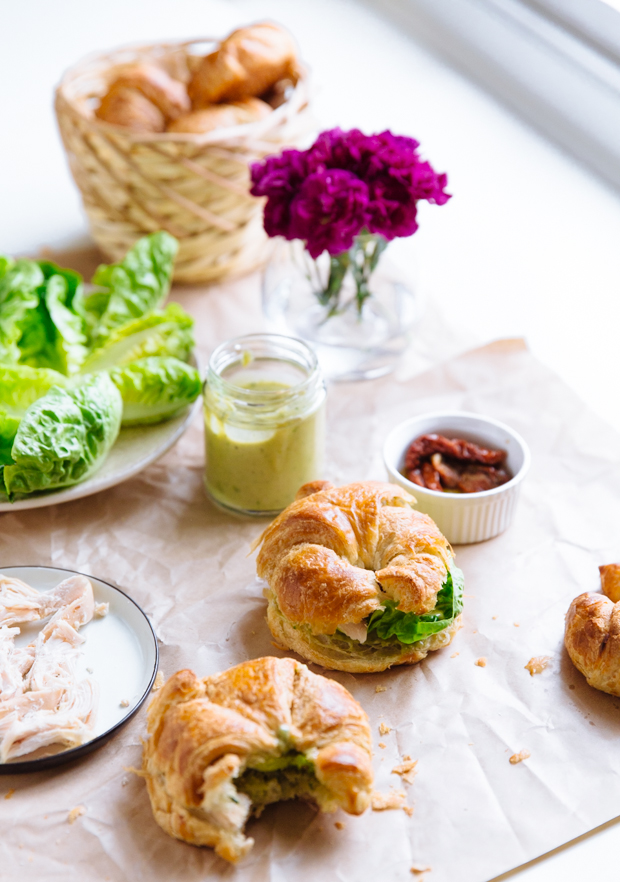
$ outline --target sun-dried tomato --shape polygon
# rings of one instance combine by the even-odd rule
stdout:
[[[415,439],[407,450],[405,461],[405,476],[414,483],[428,489],[443,491],[448,490],[467,493],[478,492],[494,488],[510,480],[510,476],[504,466],[507,454],[505,450],[491,450],[466,440],[457,438],[451,439],[438,434],[427,434]]]

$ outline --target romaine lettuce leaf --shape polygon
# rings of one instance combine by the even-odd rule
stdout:
[[[153,311],[162,305],[169,291],[174,261],[178,248],[177,240],[165,231],[160,231],[139,239],[120,264],[102,265],[96,271],[91,283],[109,291],[109,298],[93,332],[93,345],[98,345],[106,339],[113,330]]]
[[[116,439],[120,428],[122,405],[120,393],[106,373],[86,377],[81,385],[66,389],[55,386],[45,395],[29,407],[21,421],[11,451],[14,464],[4,466],[3,475],[6,493],[12,501],[16,495],[65,487],[83,480],[99,468]]]
[[[30,313],[38,307],[39,299],[37,289],[44,281],[42,271],[34,261],[20,260],[10,266],[6,264],[4,273],[0,277],[0,363],[16,364],[20,359],[22,353],[19,345],[23,332],[23,324],[28,321]]]
[[[13,416],[0,409],[0,467],[14,463],[11,452],[14,441],[20,422],[20,417]]]
[[[21,365],[0,365],[0,409],[16,416],[22,417],[30,405],[47,393],[52,386],[56,385],[63,386],[67,385],[68,380],[64,375],[52,370]]]
[[[81,316],[72,311],[71,306],[76,291],[68,286],[75,281],[70,277],[77,274],[68,275],[71,271],[64,271],[51,275],[46,282],[44,298],[45,306],[54,331],[54,346],[55,360],[64,374],[71,375],[77,372],[87,355],[86,323]],[[81,286],[81,280],[77,285]]]
[[[184,362],[172,357],[153,356],[134,361],[126,366],[113,369],[110,373],[111,378],[119,390],[123,400],[122,426],[156,423],[171,418],[190,404],[197,398],[201,390],[201,380],[197,370]]]
[[[0,254],[0,280],[16,262],[12,258],[7,255]]]
[[[82,365],[81,372],[86,373],[107,370],[150,356],[170,356],[186,361],[194,345],[192,329],[194,320],[177,304],[171,303],[162,311],[157,311],[128,323],[114,330],[103,345],[93,350]]]
[[[11,448],[21,419],[30,405],[47,393],[53,385],[65,385],[67,381],[63,375],[52,370],[38,369],[20,365],[0,365],[0,465],[12,464]]]
[[[371,614],[368,623],[368,641],[372,641],[375,637],[382,641],[397,638],[401,643],[410,644],[426,638],[448,627],[462,610],[464,579],[462,571],[453,566],[448,572],[446,581],[437,595],[436,607],[430,612],[420,615],[400,611],[394,602],[388,601],[385,606]]]

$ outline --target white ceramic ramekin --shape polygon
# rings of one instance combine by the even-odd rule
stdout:
[[[521,436],[508,426],[498,421],[472,413],[455,411],[427,413],[407,420],[393,429],[384,443],[383,456],[390,480],[412,493],[416,497],[418,509],[431,516],[451,544],[469,544],[492,538],[507,529],[513,518],[522,481],[530,467],[530,451]],[[402,473],[406,452],[411,442],[420,436],[431,432],[472,441],[493,449],[507,450],[507,467],[513,477],[505,484],[490,490],[470,494],[447,493],[423,488],[405,478]]]

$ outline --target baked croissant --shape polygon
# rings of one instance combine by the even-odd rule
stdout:
[[[154,64],[143,63],[131,65],[122,68],[114,82],[114,86],[123,86],[137,90],[156,106],[167,120],[172,120],[191,110],[191,105],[185,84],[173,78],[162,68]]]
[[[247,98],[234,103],[214,105],[182,115],[170,123],[167,129],[169,132],[184,133],[206,133],[216,129],[234,126],[254,121],[263,118],[272,112],[272,108],[265,102],[257,98]]]
[[[370,728],[365,712],[344,687],[338,683],[310,672],[306,666],[291,659],[268,657],[246,662],[202,680],[188,669],[175,673],[157,694],[148,709],[148,737],[143,750],[143,770],[156,822],[170,835],[196,845],[212,846],[221,858],[235,862],[252,848],[253,840],[244,836],[243,828],[251,812],[258,816],[266,804],[298,797],[310,798],[326,813],[341,808],[351,814],[360,814],[368,807],[373,783]]]
[[[188,92],[195,110],[210,104],[225,101],[235,101],[243,98],[264,95],[278,80],[295,75],[296,48],[292,37],[283,29],[273,24],[261,23],[236,30],[223,41],[217,50],[204,58],[190,80]]]
[[[413,509],[415,498],[396,485],[370,481],[336,488],[324,481],[302,486],[295,502],[285,509],[255,543],[261,546],[257,561],[257,574],[269,583],[264,593],[268,601],[267,621],[277,643],[326,668],[355,672],[379,672],[396,664],[419,662],[431,651],[449,644],[461,625],[462,573],[454,565],[452,549],[431,518]]]
[[[95,115],[101,120],[111,124],[125,127],[140,132],[163,132],[165,128],[165,117],[158,108],[138,90],[126,86],[113,84],[101,101],[99,108],[95,111]]]
[[[191,105],[185,85],[171,77],[164,69],[152,64],[133,64],[120,68],[116,77],[95,113],[98,118],[112,124],[126,127],[138,131],[162,132],[165,128],[166,122],[172,120],[190,111]]]
[[[585,677],[590,686],[613,695],[620,695],[620,564],[611,564],[599,567],[602,594],[582,594],[573,600],[566,615],[565,634],[565,645],[572,662]]]

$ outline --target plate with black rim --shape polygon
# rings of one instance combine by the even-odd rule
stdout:
[[[99,687],[98,708],[91,739],[78,746],[66,749],[54,745],[0,764],[0,774],[13,774],[23,772],[34,772],[57,766],[83,756],[101,746],[117,732],[139,709],[149,695],[157,673],[159,660],[157,641],[152,625],[141,607],[124,592],[112,584],[87,574],[67,569],[43,566],[10,566],[0,568],[0,573],[20,579],[41,592],[49,591],[65,579],[75,575],[85,575],[92,583],[95,603],[109,603],[109,613],[103,617],[96,617],[79,630],[85,639],[79,672],[91,675]],[[21,633],[15,639],[16,646],[28,644],[48,619],[21,627]]]

